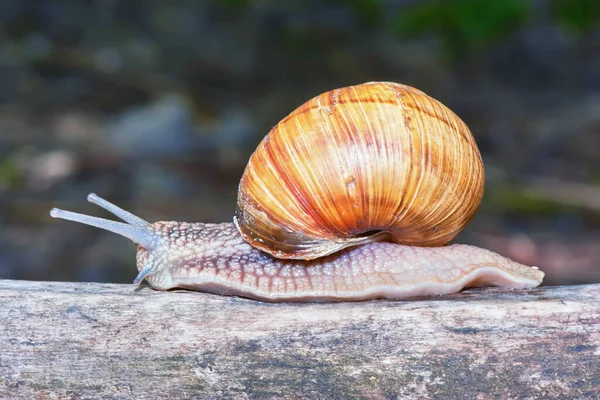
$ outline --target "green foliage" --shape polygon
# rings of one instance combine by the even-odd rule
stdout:
[[[10,159],[6,158],[7,159],[0,159],[0,188],[8,189],[12,189],[19,185],[21,176],[17,167]]]
[[[418,4],[412,7],[401,10],[394,20],[393,25],[394,30],[400,37],[415,36],[433,32],[440,40],[445,49],[454,55],[482,49],[510,35],[526,21],[530,13],[529,3],[521,0],[429,0]]]
[[[233,9],[242,10],[246,8],[251,4],[251,0],[221,0],[221,4],[222,4]]]
[[[347,0],[346,4],[353,9],[353,10],[359,18],[359,22],[365,27],[368,28],[372,27],[381,22],[383,13],[382,0]]]
[[[553,0],[552,5],[552,11],[553,17],[557,22],[561,26],[568,31],[578,34],[584,33],[590,30],[600,19],[600,0]]]
[[[484,201],[489,208],[501,213],[517,215],[530,216],[550,217],[565,213],[577,211],[577,207],[569,204],[566,204],[546,198],[543,194],[538,194],[522,186],[506,184],[508,185],[496,185],[487,187]]]

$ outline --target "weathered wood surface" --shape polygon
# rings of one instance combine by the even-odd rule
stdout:
[[[600,285],[539,288],[534,290],[507,292],[496,289],[475,290],[451,296],[423,300],[325,304],[265,304],[249,300],[189,292],[158,292],[146,287],[137,290],[127,285],[0,281],[0,398],[18,399],[110,398],[117,399],[237,398],[242,399],[348,398],[385,399],[408,398],[471,399],[600,399]]]

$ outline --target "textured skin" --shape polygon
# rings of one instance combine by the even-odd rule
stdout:
[[[232,223],[217,224],[158,222],[150,225],[153,235],[153,247],[149,250],[139,247],[137,257],[138,271],[151,266],[154,272],[145,279],[156,289],[184,288],[226,295],[237,295],[265,301],[350,301],[380,298],[401,298],[454,293],[471,286],[505,286],[511,288],[530,288],[540,285],[544,274],[536,268],[517,263],[490,251],[467,245],[455,245],[435,248],[413,247],[383,242],[372,243],[350,248],[329,256],[311,261],[277,259],[248,245],[241,237]]]

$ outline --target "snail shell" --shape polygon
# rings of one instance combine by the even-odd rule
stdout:
[[[397,243],[416,246],[440,246],[452,240],[470,220],[481,202],[484,188],[484,171],[481,157],[473,136],[464,122],[443,104],[414,88],[396,83],[372,82],[326,92],[306,102],[277,124],[262,141],[250,159],[239,185],[238,206],[234,222],[244,239],[253,246],[278,258],[313,259],[359,244],[380,240],[391,240]]]

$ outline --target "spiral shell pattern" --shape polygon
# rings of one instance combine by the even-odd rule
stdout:
[[[240,182],[237,210],[234,222],[244,239],[255,247],[279,258],[312,259],[333,253],[347,247],[378,240],[389,240],[402,244],[417,246],[439,246],[448,243],[461,231],[473,216],[481,201],[484,189],[484,171],[481,156],[474,138],[465,123],[443,104],[414,88],[392,82],[371,82],[326,92],[306,102],[277,124],[262,141],[251,157]]]

